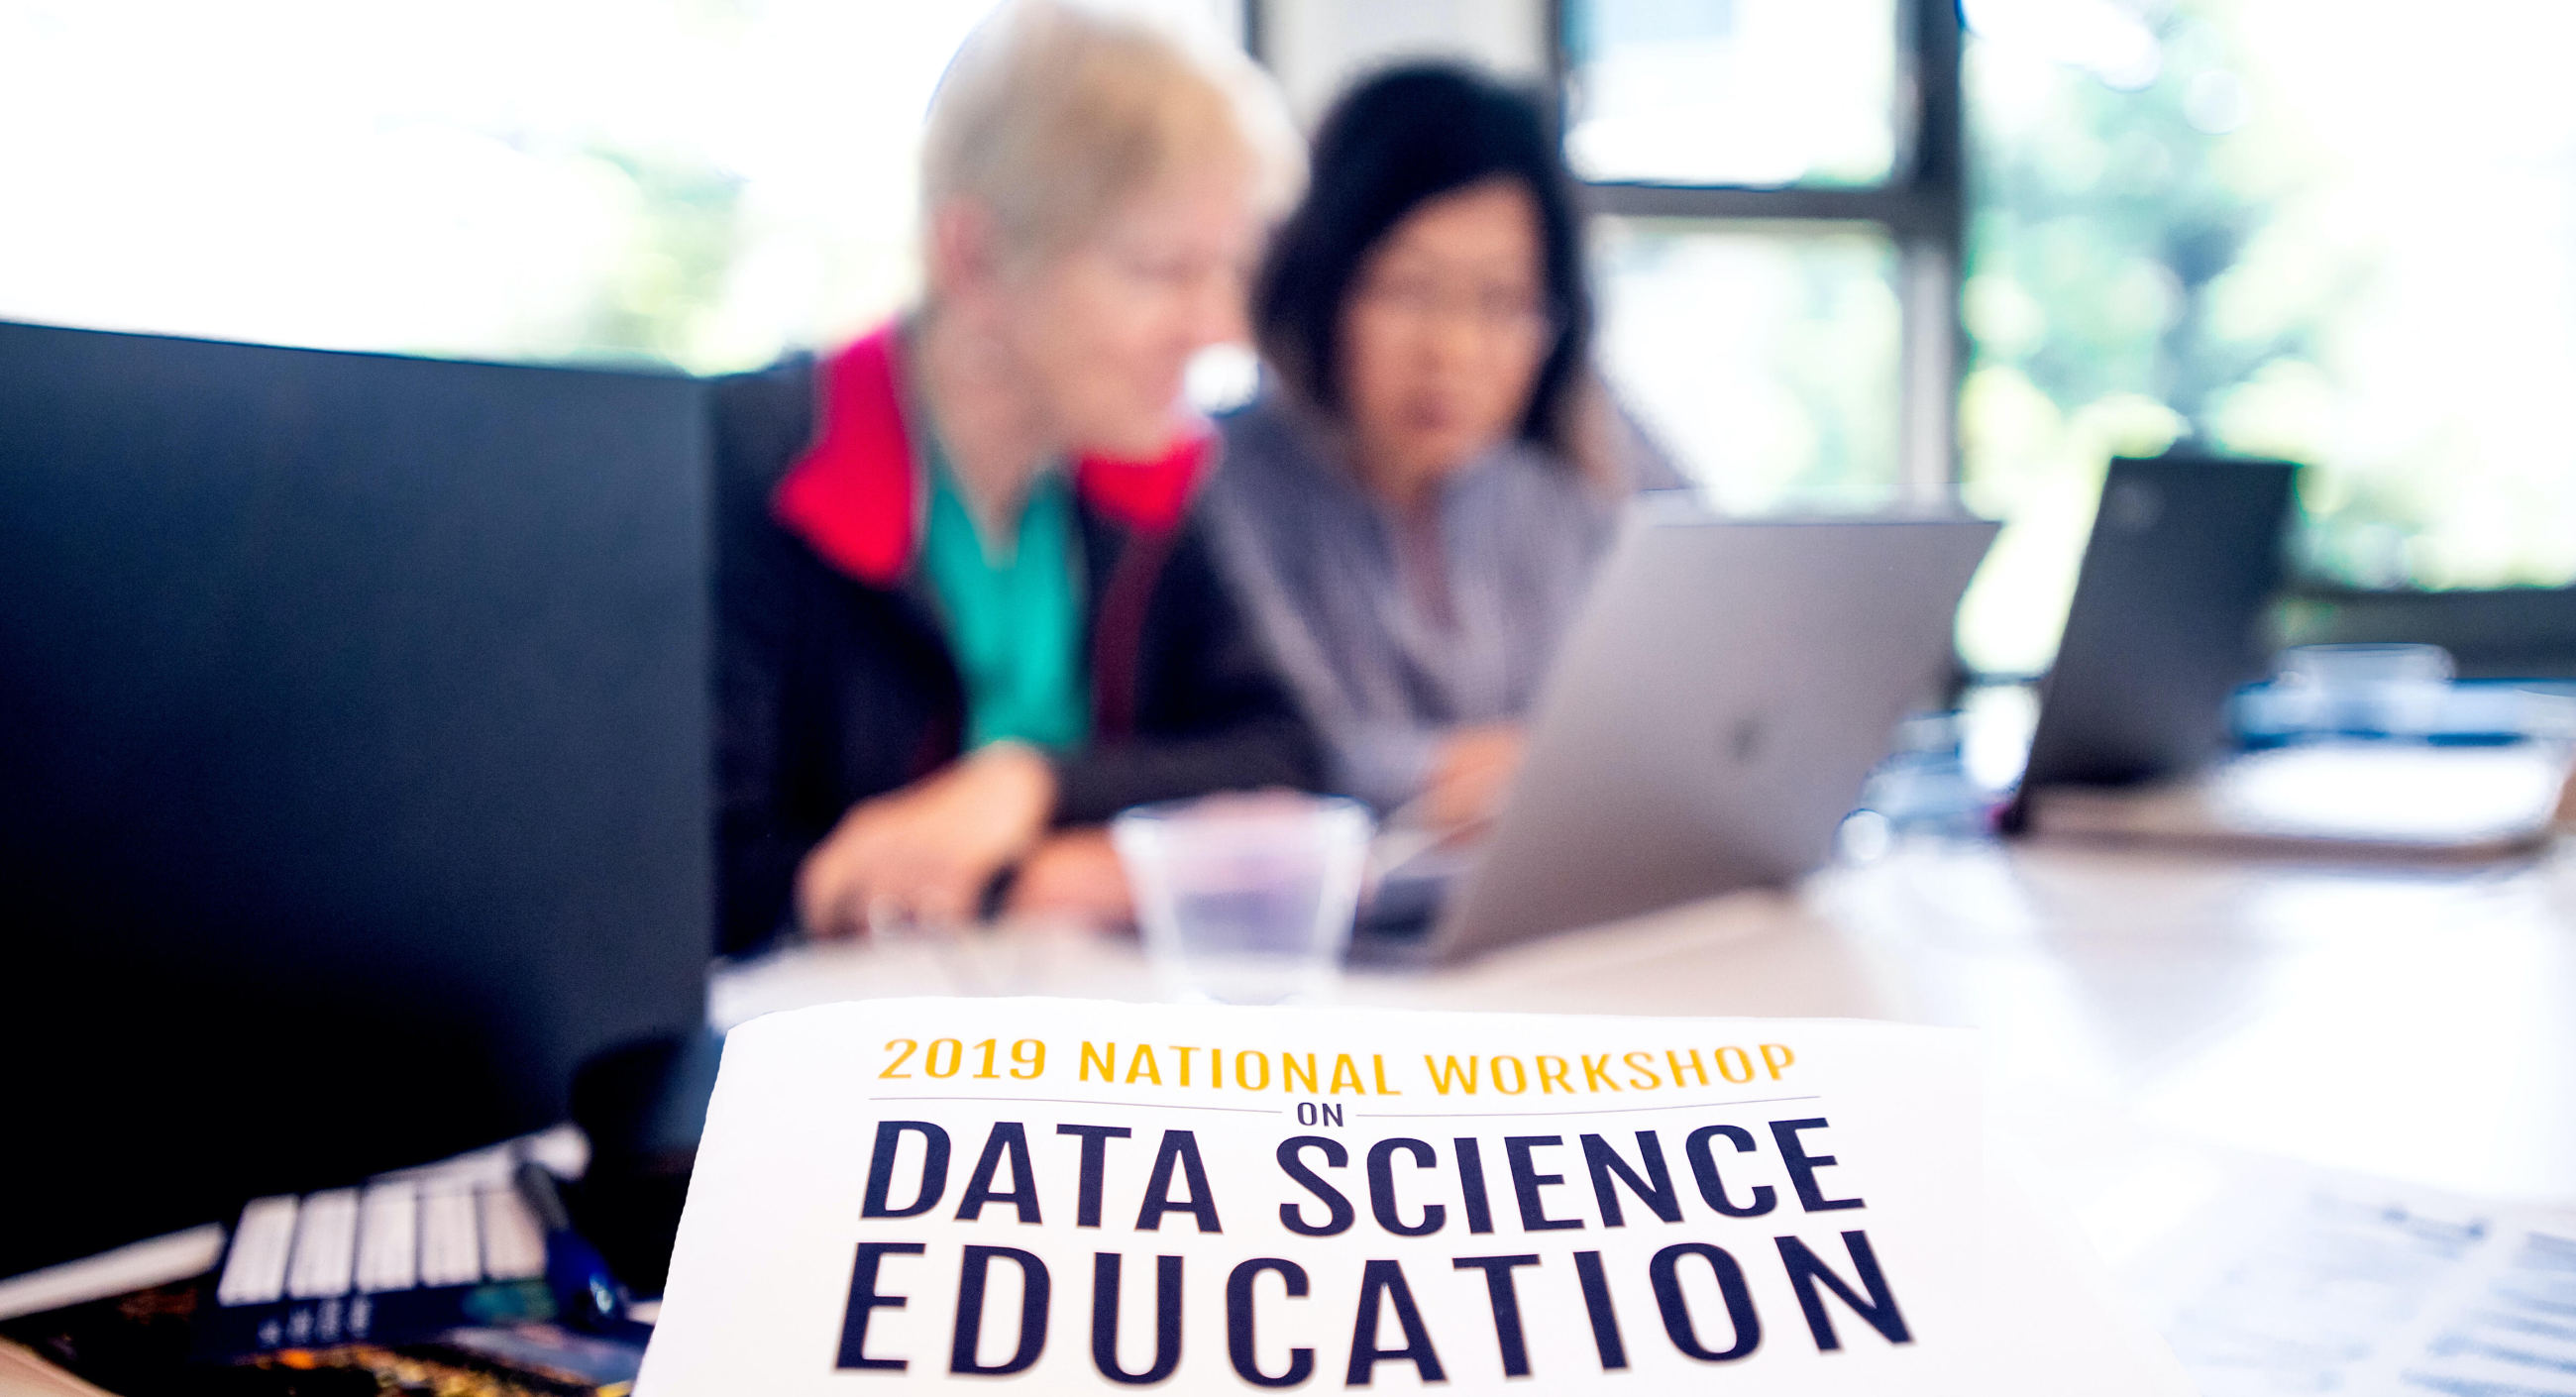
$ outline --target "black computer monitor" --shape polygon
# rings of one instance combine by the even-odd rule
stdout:
[[[0,923],[0,1139],[0,1276],[228,1215],[244,1196],[351,1181],[562,1120],[575,1065],[601,1051],[701,1025],[710,934],[706,524],[701,386],[680,376],[485,365],[0,325]]]
[[[2023,793],[2054,784],[2124,785],[2188,772],[2212,756],[2226,733],[2226,700],[2237,686],[2258,676],[2267,652],[2267,608],[2283,576],[2285,531],[2292,509],[2295,468],[2287,463],[2176,454],[2150,459],[2123,458],[2111,461],[2055,664],[2043,685],[2041,710],[2022,784]]]

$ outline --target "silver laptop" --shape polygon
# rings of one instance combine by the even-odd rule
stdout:
[[[1640,500],[1563,645],[1536,709],[1525,758],[1503,815],[1447,897],[1425,951],[1431,960],[1459,959],[1533,937],[1655,910],[1741,887],[1785,884],[1821,865],[1901,715],[1937,697],[1952,659],[1956,605],[1998,527],[1975,519],[1721,522],[1681,495]]]

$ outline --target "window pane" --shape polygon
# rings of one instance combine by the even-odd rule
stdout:
[[[1858,186],[1886,181],[1904,139],[1897,114],[1896,0],[1566,0],[1564,19],[1568,61],[1566,153],[1580,175],[1594,180],[1757,186]]]
[[[1602,305],[1599,357],[1622,403],[1722,509],[1736,513],[1876,509],[1893,500],[1897,484],[1899,311],[1893,244],[1879,233],[1773,224],[1750,226],[1673,220],[1603,219],[1595,226],[1596,278]]]
[[[2224,451],[2305,461],[2303,562],[2313,576],[2367,586],[2483,587],[2576,582],[2576,441],[2563,410],[2576,370],[2576,105],[2565,98],[2564,55],[2576,49],[2576,8],[2485,0],[2359,24],[2336,0],[2192,0],[2146,12],[2107,0],[1982,0],[1969,6],[1968,100],[1977,204],[1964,308],[1976,351],[1961,410],[1969,488],[1978,506],[2015,518],[1963,619],[1963,647],[1979,667],[2030,672],[2050,659],[2106,456],[2190,438]]]

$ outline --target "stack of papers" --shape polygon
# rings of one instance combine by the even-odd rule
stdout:
[[[2129,1270],[2134,1291],[2206,1397],[2282,1397],[2320,1393],[2371,1397],[2576,1397],[2576,1212],[2496,1205],[2385,1181],[2277,1164],[2241,1166],[2230,1186]]]

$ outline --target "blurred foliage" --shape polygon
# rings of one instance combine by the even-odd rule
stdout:
[[[1994,672],[2036,672],[2049,662],[2107,459],[2184,443],[2225,454],[2286,457],[2305,464],[2299,562],[2311,577],[2366,586],[2562,583],[2576,574],[2575,510],[2567,449],[2534,441],[2528,401],[2477,389],[2564,352],[2568,327],[2521,328],[2428,289],[2481,255],[2547,257],[2491,242],[2497,224],[2423,217],[2419,172],[2373,146],[2389,117],[2364,126],[2370,104],[2410,103],[2401,120],[2468,174],[2504,136],[2467,118],[2461,88],[2480,82],[2480,23],[2367,30],[2382,51],[2417,44],[2428,57],[2403,98],[2379,71],[2321,80],[2326,65],[2286,50],[2302,0],[2069,0],[2148,31],[2147,64],[2111,74],[2001,24],[1970,39],[1967,78],[1973,216],[1963,309],[1973,348],[1960,411],[1966,491],[1972,506],[2012,521],[1963,613],[1961,643],[1972,664]],[[1992,6],[2007,21],[2030,7]]]
[[[2104,468],[2111,454],[2153,453],[2197,434],[2220,394],[2272,361],[2305,352],[2317,328],[2311,307],[2289,307],[2253,342],[2214,334],[2213,288],[2235,267],[2277,193],[2216,159],[2220,137],[2186,107],[2193,78],[2224,71],[2224,36],[2189,12],[2173,13],[2158,36],[2171,58],[2143,89],[2123,91],[2075,65],[1976,38],[1968,54],[1972,218],[1963,312],[1974,348],[1960,408],[1966,493],[1973,506],[2013,521],[1962,617],[1962,647],[1978,669],[2029,672],[2044,668],[2061,621]]]

